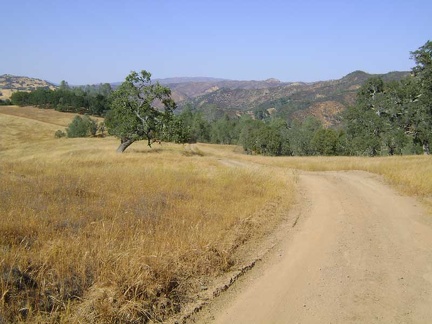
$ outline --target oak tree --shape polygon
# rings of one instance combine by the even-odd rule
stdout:
[[[162,137],[172,118],[176,105],[174,101],[171,97],[171,90],[157,83],[152,83],[150,73],[144,70],[139,73],[134,71],[129,74],[119,88],[112,93],[111,102],[111,108],[106,117],[106,125],[109,129],[109,133],[119,138],[121,142],[116,152],[123,152],[134,142],[140,140],[147,140],[149,146],[151,147],[152,140]]]
[[[413,70],[414,75],[419,83],[419,94],[416,103],[416,108],[413,120],[412,127],[416,134],[416,138],[422,145],[424,154],[430,154],[430,144],[432,141],[432,41],[428,41],[417,50],[411,53],[411,58],[417,63]]]

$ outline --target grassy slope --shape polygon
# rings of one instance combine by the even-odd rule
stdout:
[[[142,322],[147,319],[162,320],[181,309],[191,294],[197,291],[213,277],[233,267],[236,263],[235,251],[240,244],[252,236],[261,235],[275,224],[293,201],[293,180],[286,172],[275,173],[266,167],[247,166],[240,168],[223,164],[214,156],[168,144],[150,149],[143,143],[136,143],[123,155],[114,153],[118,141],[112,138],[54,139],[54,132],[71,121],[74,115],[32,108],[0,107],[0,184],[0,213],[2,220],[0,227],[0,248],[2,255],[0,262],[0,312],[6,321],[25,319],[30,322],[48,322],[54,319],[65,322]]]
[[[180,309],[189,299],[190,294],[197,291],[215,276],[233,267],[236,263],[235,249],[245,240],[270,230],[292,203],[296,169],[313,171],[340,170],[364,170],[379,174],[403,192],[429,199],[432,195],[432,157],[420,156],[372,158],[324,157],[289,157],[275,158],[237,154],[233,146],[198,145],[193,149],[167,144],[150,149],[143,143],[136,143],[123,155],[113,153],[119,141],[113,138],[53,139],[53,132],[72,121],[73,115],[29,108],[0,107],[0,184],[0,210],[2,221],[0,228],[0,248],[3,254],[0,263],[0,313],[16,319],[29,309],[28,321],[47,321],[47,315],[68,322],[141,321],[146,318],[161,320]]]

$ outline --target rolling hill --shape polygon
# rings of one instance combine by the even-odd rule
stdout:
[[[261,112],[277,115],[284,118],[295,119],[302,119],[308,115],[313,115],[322,121],[327,127],[338,123],[337,115],[354,103],[357,91],[364,82],[370,77],[379,76],[385,81],[398,80],[409,75],[409,72],[391,72],[386,74],[376,75],[360,71],[355,71],[340,79],[307,83],[302,82],[284,83],[274,79],[263,81],[222,81],[210,83],[206,82],[196,83],[185,83],[167,84],[173,91],[173,96],[181,107],[189,104],[205,111],[209,106],[231,116]]]
[[[292,120],[302,120],[307,116],[312,115],[319,119],[326,126],[337,125],[339,121],[338,114],[354,103],[357,91],[364,82],[370,77],[379,76],[385,81],[398,80],[409,75],[409,72],[391,72],[384,74],[371,74],[361,71],[355,71],[340,79],[308,83],[302,82],[282,82],[276,79],[269,79],[261,81],[247,81],[220,79],[203,77],[154,79],[171,89],[173,98],[177,102],[180,112],[186,105],[190,105],[201,111],[209,118],[226,114],[232,117],[245,114],[258,116],[273,115]],[[40,87],[54,89],[55,85],[43,80],[25,77],[14,76],[6,74],[0,77],[0,99],[8,99],[14,91],[30,91]],[[110,84],[115,88],[120,82]]]
[[[56,87],[54,84],[44,80],[22,76],[16,76],[8,74],[3,74],[5,75],[0,75],[0,100],[5,100],[10,98],[13,92],[18,91],[30,91],[34,90],[38,88],[44,88],[55,89]]]

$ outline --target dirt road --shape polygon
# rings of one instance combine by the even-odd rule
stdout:
[[[302,198],[300,217],[296,227],[287,235],[261,264],[200,315],[196,322],[213,323],[432,323],[432,217],[427,215],[418,201],[398,194],[373,175],[363,172],[324,172],[320,173],[301,173],[299,178]]]

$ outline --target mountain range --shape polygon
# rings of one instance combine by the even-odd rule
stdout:
[[[308,83],[302,82],[282,82],[276,79],[271,79],[259,81],[210,80],[199,82],[191,79],[184,82],[169,82],[164,85],[171,88],[173,97],[181,109],[188,104],[212,117],[227,114],[231,116],[239,116],[244,114],[257,115],[271,115],[275,114],[283,118],[294,119],[303,119],[307,116],[312,115],[319,119],[326,127],[339,123],[338,114],[354,103],[357,91],[366,80],[372,77],[380,77],[385,81],[399,80],[409,75],[411,72],[391,72],[384,74],[371,74],[361,71],[355,71],[340,79]]]
[[[261,81],[241,81],[203,77],[193,78],[171,78],[154,80],[172,89],[172,97],[177,102],[180,112],[185,106],[189,105],[201,111],[210,118],[220,117],[226,114],[233,117],[247,114],[255,116],[270,115],[274,114],[283,118],[292,119],[302,119],[307,116],[312,115],[321,120],[325,127],[338,124],[338,114],[354,103],[357,91],[369,77],[379,76],[385,81],[398,80],[409,75],[411,72],[391,72],[384,74],[371,74],[361,71],[355,71],[339,79],[307,83],[303,82],[282,82],[276,79],[269,79]],[[52,89],[57,87],[52,83],[38,79],[8,75],[1,75],[0,80],[0,99],[7,99],[13,91],[30,91],[38,87],[44,87]],[[122,82],[111,83],[114,88]]]

